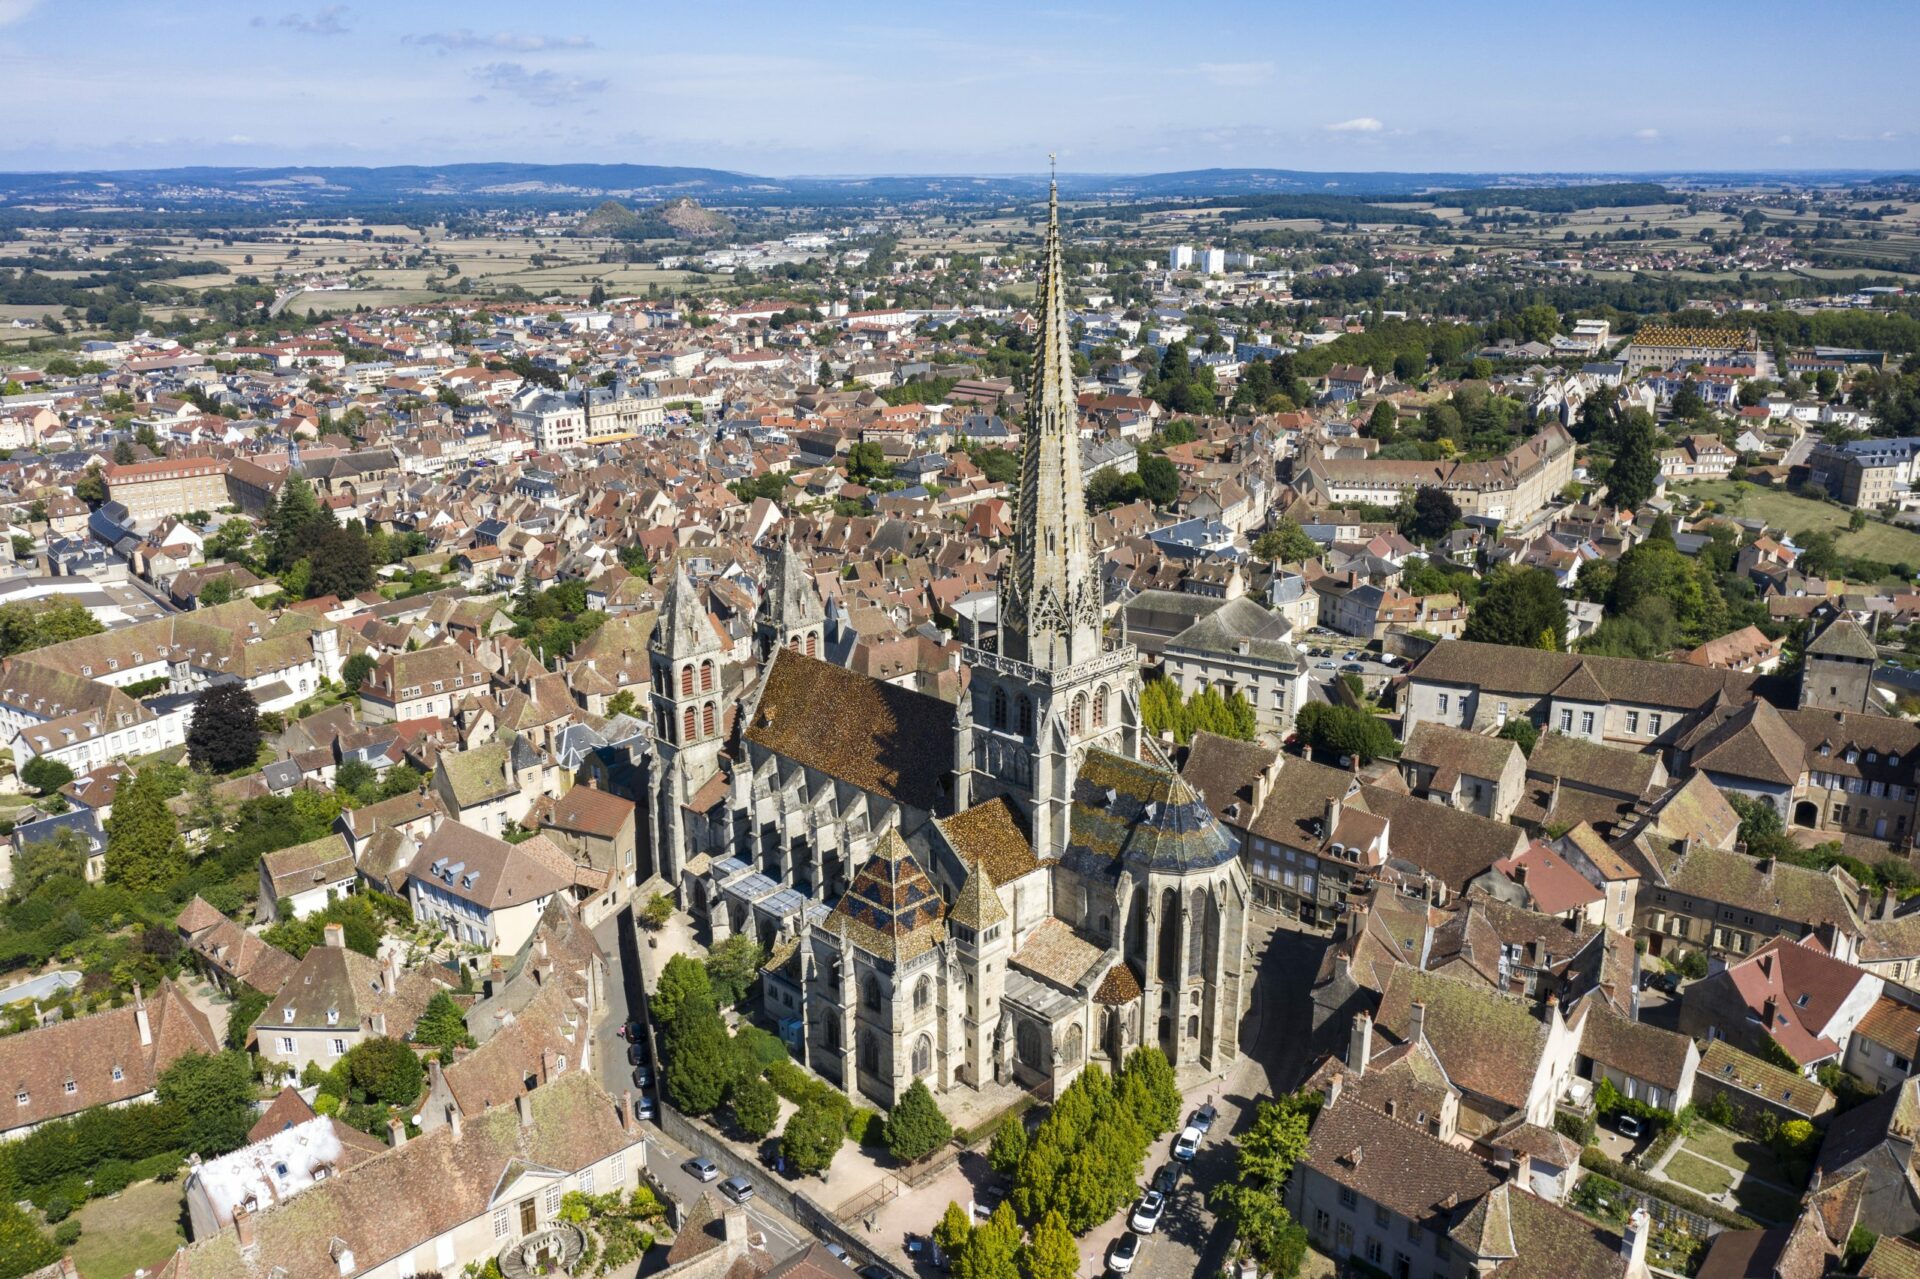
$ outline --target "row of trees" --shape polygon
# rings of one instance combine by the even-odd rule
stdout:
[[[1141,713],[1144,726],[1152,734],[1171,732],[1181,744],[1189,743],[1196,732],[1205,731],[1240,740],[1252,740],[1258,730],[1255,709],[1238,690],[1227,696],[1211,685],[1183,697],[1177,685],[1165,678],[1145,680],[1141,693]]]
[[[1322,1102],[1319,1094],[1302,1092],[1259,1104],[1253,1125],[1240,1137],[1235,1180],[1216,1187],[1209,1196],[1210,1205],[1234,1228],[1237,1254],[1255,1262],[1262,1273],[1290,1279],[1298,1274],[1308,1251],[1308,1233],[1294,1221],[1282,1202],[1282,1193],[1292,1168],[1307,1151],[1310,1127]]]

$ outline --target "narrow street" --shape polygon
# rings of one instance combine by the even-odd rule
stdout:
[[[593,933],[609,957],[608,1012],[595,1044],[603,1085],[616,1100],[632,1093],[637,1101],[641,1091],[634,1086],[627,1041],[617,1033],[642,1003],[640,945],[630,907],[604,921]],[[715,1183],[702,1184],[680,1166],[693,1155],[664,1134],[655,1123],[643,1121],[641,1127],[648,1145],[648,1167],[670,1193],[689,1209],[703,1191],[714,1190]],[[757,1198],[748,1204],[747,1213],[752,1228],[763,1233],[775,1257],[781,1257],[803,1246],[811,1237],[787,1217]],[[641,1270],[644,1275],[664,1263],[664,1250],[655,1250]],[[665,957],[656,952],[648,959],[663,963]]]

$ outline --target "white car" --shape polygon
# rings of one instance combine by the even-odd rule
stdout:
[[[1173,1144],[1172,1153],[1175,1159],[1185,1162],[1193,1159],[1205,1134],[1197,1126],[1188,1125],[1178,1136]]]
[[[1164,1196],[1159,1191],[1149,1190],[1144,1195],[1136,1207],[1129,1221],[1131,1229],[1141,1234],[1151,1234],[1156,1230],[1164,1213],[1166,1204]]]
[[[1130,1271],[1139,1254],[1141,1246],[1141,1237],[1130,1230],[1121,1236],[1109,1251],[1107,1261],[1109,1270],[1117,1274],[1124,1274]]]

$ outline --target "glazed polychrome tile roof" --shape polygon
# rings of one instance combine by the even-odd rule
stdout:
[[[946,938],[945,904],[931,880],[920,867],[896,829],[888,829],[871,858],[861,868],[847,892],[839,900],[823,926],[866,952],[899,963],[922,954]]]
[[[1170,770],[1100,750],[1090,750],[1075,781],[1068,848],[1062,859],[1069,867],[1089,873],[1116,874],[1120,861],[1137,871],[1180,873],[1215,868],[1233,859],[1235,851],[1197,793],[1185,780]]]

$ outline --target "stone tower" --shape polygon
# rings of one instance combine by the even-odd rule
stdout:
[[[1012,559],[999,585],[997,640],[993,648],[971,644],[963,657],[972,670],[969,698],[956,717],[957,809],[1005,793],[1028,817],[1035,854],[1045,860],[1065,849],[1074,777],[1087,748],[1097,746],[1133,757],[1139,750],[1139,678],[1136,651],[1129,645],[1103,648],[1101,582],[1091,551],[1091,528],[1085,504],[1056,186],[1050,196],[1040,303],[1042,331],[1025,435]]]
[[[658,871],[670,886],[676,884],[689,849],[684,806],[717,771],[723,736],[722,674],[723,646],[697,590],[677,564],[667,600],[649,641],[650,688],[654,741],[650,835],[657,851]]]
[[[813,658],[822,656],[826,609],[817,587],[806,570],[806,555],[792,546],[790,527],[770,549],[768,582],[755,623],[756,650],[763,664],[769,662],[778,648],[791,648]]]
[[[996,1076],[998,1038],[1007,963],[1012,950],[1013,930],[1008,913],[985,870],[976,865],[971,868],[949,911],[949,931],[957,962],[967,979],[959,993],[960,1059],[955,1072],[959,1081],[977,1087]]]
[[[1814,708],[1868,714],[1872,709],[1872,677],[1879,656],[1866,630],[1853,620],[1843,617],[1831,623],[1806,647],[1799,696],[1799,706],[1803,709]]]

